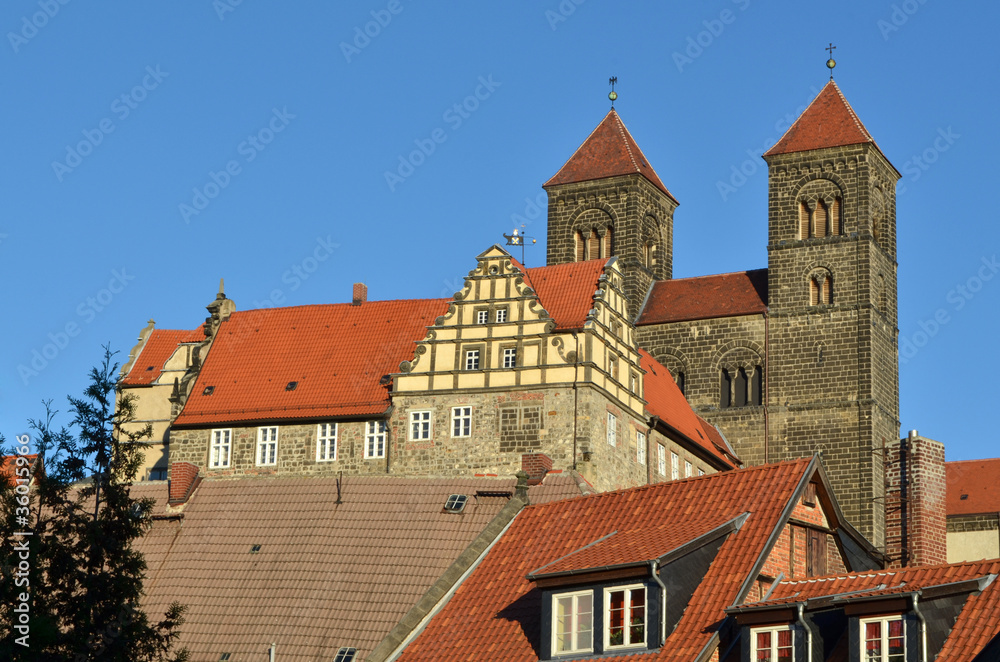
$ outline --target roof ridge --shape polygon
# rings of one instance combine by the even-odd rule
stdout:
[[[401,299],[379,300],[369,300],[360,305],[356,305],[350,302],[334,302],[296,305],[292,306],[265,307],[234,311],[233,315],[264,311],[273,311],[312,308],[317,308],[339,306],[360,308],[365,305],[372,304],[397,303],[430,302],[440,302],[451,301],[452,297],[436,297],[434,298],[417,298]]]
[[[981,462],[1000,461],[1000,457],[995,458],[982,458],[974,459],[958,460],[946,461],[945,463],[946,465],[963,463],[976,462]]]
[[[761,267],[755,269],[732,271],[734,272],[725,272],[717,274],[709,274],[679,278],[662,279],[654,282],[664,282],[693,280],[707,278],[711,278],[743,274],[748,274],[752,272],[758,272],[767,271],[769,267]]]
[[[612,108],[611,113],[614,113],[614,118],[616,122],[627,152],[634,168],[641,173],[641,169],[636,162],[635,157],[632,152],[629,140],[631,138],[634,143],[634,140],[629,133],[617,113]]]
[[[835,81],[831,80],[830,82],[847,109],[854,120],[859,130],[862,131],[874,144],[874,140],[870,133],[860,120],[850,103],[848,101]]]

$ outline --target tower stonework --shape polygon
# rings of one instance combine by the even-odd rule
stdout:
[[[652,282],[672,278],[673,213],[678,203],[656,174],[614,110],[612,110],[563,167],[543,186],[548,193],[547,264],[552,265],[603,257],[617,256],[625,277],[625,289],[630,315],[636,315]]]

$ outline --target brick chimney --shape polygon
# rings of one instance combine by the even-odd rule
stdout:
[[[353,286],[353,294],[352,305],[361,305],[367,301],[367,286],[363,283],[355,283]]]
[[[547,473],[553,466],[553,460],[543,453],[530,453],[528,454],[522,454],[522,469],[527,475],[529,485],[536,485],[540,483]]]
[[[892,567],[903,567],[946,563],[946,485],[944,444],[922,437],[914,429],[896,445],[886,448],[885,474],[886,488],[886,553]]]
[[[198,475],[199,471],[198,466],[187,462],[172,462],[170,469],[170,479],[168,485],[169,499],[169,505],[176,506],[186,503],[201,480]]]

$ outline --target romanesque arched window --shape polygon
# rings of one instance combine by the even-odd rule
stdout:
[[[843,234],[842,197],[839,187],[830,179],[817,179],[809,182],[801,188],[796,197],[798,209],[798,234],[800,239],[818,238]]]
[[[808,279],[809,297],[809,305],[813,306],[822,305],[828,305],[833,303],[833,282],[832,275],[826,269],[818,269],[811,273]]]
[[[727,369],[723,368],[721,372],[720,389],[720,408],[726,408],[730,407],[732,402],[731,398],[732,380],[729,372]]]
[[[736,376],[734,384],[733,406],[738,407],[742,407],[748,404],[748,390],[749,383],[746,371],[742,366],[736,370]]]
[[[583,233],[579,230],[574,233],[575,249],[575,253],[576,261],[583,261],[587,259],[586,250],[586,244]]]
[[[720,388],[720,408],[755,406],[761,406],[763,402],[763,371],[761,365],[749,365],[736,367],[732,372],[727,368],[721,369]]]
[[[611,257],[614,253],[613,229],[610,226],[605,229],[602,245],[602,252],[601,257],[604,258]]]

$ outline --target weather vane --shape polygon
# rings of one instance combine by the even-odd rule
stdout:
[[[829,52],[830,56],[826,64],[826,65],[830,70],[830,80],[833,81],[833,70],[836,65],[836,61],[832,58],[832,51],[838,48],[830,42],[828,47],[824,48]]]
[[[613,76],[609,78],[609,83],[612,89],[608,96],[611,101],[612,110],[614,107],[614,103],[617,98],[618,94],[614,91],[614,87],[617,82],[617,76]]]
[[[526,239],[531,239],[532,244],[536,244],[536,239],[532,238],[522,232],[526,225],[522,223],[521,228],[522,228],[521,232],[515,227],[511,235],[503,234],[506,240],[506,246],[520,246],[522,250],[522,258],[521,263],[526,266],[525,263],[525,256],[524,251]]]

